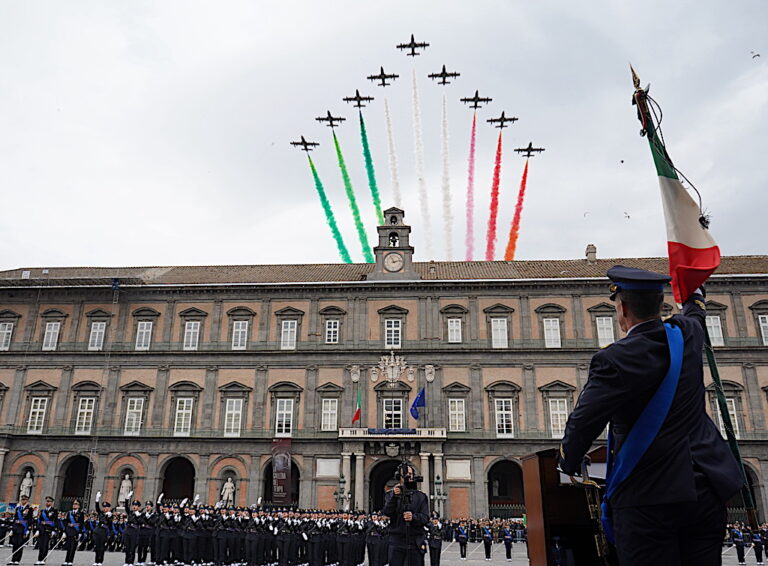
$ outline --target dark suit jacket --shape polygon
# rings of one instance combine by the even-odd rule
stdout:
[[[704,304],[702,295],[695,294],[685,303],[682,314],[671,317],[668,321],[680,327],[684,338],[683,364],[677,390],[671,408],[659,433],[628,478],[617,489],[610,503],[615,508],[696,500],[695,473],[706,476],[721,500],[725,501],[739,489],[743,482],[739,467],[717,428],[705,411],[705,393],[703,381]],[[564,472],[571,474],[579,472],[582,459],[592,442],[611,421],[617,452],[638,417],[657,389],[669,367],[669,349],[662,321],[657,319],[640,324],[627,336],[595,354],[591,362],[588,382],[568,420],[562,445],[560,466]]]

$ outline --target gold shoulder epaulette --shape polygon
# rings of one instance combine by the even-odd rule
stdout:
[[[699,300],[696,300],[693,302],[703,310],[706,310],[706,306],[704,302]]]

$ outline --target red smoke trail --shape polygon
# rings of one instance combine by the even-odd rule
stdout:
[[[487,235],[486,254],[486,261],[494,261],[498,208],[498,204],[501,164],[502,158],[502,130],[500,130],[497,146],[492,185],[491,191],[490,212]]]
[[[474,241],[473,237],[474,225],[473,221],[474,209],[474,179],[475,159],[476,137],[476,111],[473,116],[469,156],[468,171],[468,179],[466,209],[466,222],[467,226],[466,239],[466,261],[473,261],[473,245]]]
[[[505,260],[510,261],[514,260],[517,241],[519,233],[520,219],[522,211],[525,192],[526,188],[528,169],[528,160],[527,158],[520,186],[515,212],[510,231],[509,239],[505,253]]]

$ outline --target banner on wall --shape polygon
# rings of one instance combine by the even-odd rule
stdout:
[[[272,500],[273,504],[286,505],[293,503],[293,495],[291,492],[291,438],[280,438],[278,439],[273,439],[271,452],[272,454],[272,491],[273,495]]]

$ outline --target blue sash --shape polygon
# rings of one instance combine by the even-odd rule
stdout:
[[[28,525],[27,521],[23,518],[22,508],[21,507],[17,507],[16,512],[17,519],[19,522],[24,528],[24,535],[26,536],[28,533]]]
[[[611,497],[632,472],[655,438],[667,416],[676,392],[682,366],[684,340],[680,328],[669,323],[664,323],[670,352],[670,366],[661,384],[631,429],[618,453],[612,459],[613,445],[613,436],[611,428],[608,433],[606,490],[601,507],[602,513],[602,524],[606,537],[610,543],[615,544],[611,513],[608,504]]]
[[[69,511],[69,517],[70,527],[73,527],[79,534],[80,530],[80,526],[77,522],[73,511]]]

